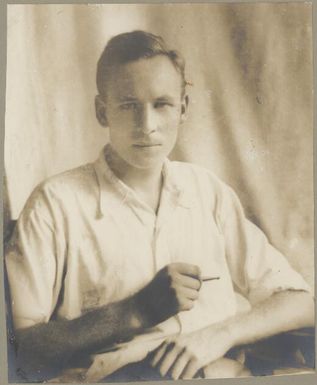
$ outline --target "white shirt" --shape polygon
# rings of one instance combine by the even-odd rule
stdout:
[[[184,262],[199,265],[203,276],[219,276],[220,279],[203,283],[193,310],[182,312],[157,326],[157,332],[137,338],[116,351],[95,355],[93,364],[85,375],[88,381],[97,381],[125,364],[142,359],[161,342],[166,335],[193,331],[228,318],[237,312],[237,294],[247,298],[252,305],[261,301],[275,292],[288,289],[311,290],[300,275],[292,269],[285,258],[271,245],[260,229],[246,219],[238,199],[233,190],[208,171],[192,164],[166,161],[163,168],[164,179],[158,215],[138,198],[136,194],[113,174],[108,165],[103,151],[97,161],[53,177],[44,182],[34,190],[18,220],[16,230],[10,243],[6,259],[12,302],[13,319],[16,328],[23,328],[55,318],[73,319],[92,309],[128,297],[146,285],[162,267],[173,262]]]

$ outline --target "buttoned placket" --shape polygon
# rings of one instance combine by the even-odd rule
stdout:
[[[163,188],[162,190],[158,214],[156,215],[152,208],[151,208],[140,200],[138,198],[133,192],[128,192],[125,198],[126,205],[127,203],[144,226],[144,230],[150,238],[154,270],[153,272],[153,276],[161,269],[170,263],[171,263],[171,258],[170,251],[168,246],[166,233],[168,230],[168,220],[176,209],[178,205],[174,195],[168,190]],[[182,324],[178,315],[174,315],[175,323],[175,332],[181,333],[182,329]]]
[[[171,261],[170,251],[168,247],[167,238],[166,234],[169,220],[178,206],[177,196],[175,196],[175,192],[167,189],[163,185],[158,213],[157,214],[145,203],[140,200],[136,194],[127,187],[126,194],[124,198],[124,203],[128,205],[142,224],[145,233],[151,244],[152,254],[154,269],[153,274],[157,273],[162,268],[172,262]]]
[[[121,204],[125,204],[129,206],[139,220],[143,225],[144,231],[151,244],[153,263],[154,261],[154,274],[171,262],[170,252],[167,243],[167,238],[164,234],[166,225],[168,224],[168,220],[181,202],[181,191],[174,183],[170,175],[169,168],[169,159],[165,160],[162,170],[163,176],[163,184],[158,213],[157,216],[152,208],[142,201],[133,190],[119,179],[111,170],[106,160],[109,149],[106,145],[99,158],[96,165],[96,172],[100,190],[99,199],[99,212],[98,216],[102,218],[105,205],[103,202],[103,197],[102,192],[105,187],[105,179],[109,181],[114,189],[121,195],[122,200]]]
[[[105,179],[111,182],[111,186],[122,196],[121,204],[126,204],[134,213],[143,226],[144,232],[151,245],[153,264],[154,267],[153,276],[161,269],[172,262],[167,240],[167,235],[169,220],[179,205],[182,205],[182,192],[173,182],[169,173],[169,160],[166,158],[163,168],[163,183],[158,212],[157,215],[152,208],[142,201],[132,189],[115,176],[102,153],[96,166],[96,171],[100,192],[99,198],[100,200],[98,217],[102,217],[105,208],[102,191],[104,187]],[[181,323],[177,314],[174,318],[176,323],[179,334],[181,331]]]

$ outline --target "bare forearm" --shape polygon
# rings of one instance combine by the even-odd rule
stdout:
[[[222,357],[232,348],[239,345],[250,344],[274,335],[280,333],[299,328],[310,326],[314,324],[314,305],[312,297],[308,293],[302,292],[289,291],[278,293],[254,307],[247,313],[237,315],[225,321],[213,324],[204,328],[188,334],[179,335],[174,338],[168,339],[156,351],[152,360],[152,365],[158,368],[163,377],[169,370],[174,379],[185,378],[193,378],[199,369],[203,368]]]
[[[129,299],[108,305],[99,309],[94,310],[78,318],[71,320],[51,321],[46,324],[40,324],[30,328],[18,331],[18,356],[20,364],[26,372],[42,371],[48,368],[55,368],[62,369],[67,367],[69,360],[73,357],[79,354],[88,355],[101,349],[111,346],[116,343],[131,338],[145,327],[136,310],[134,304],[134,297]]]
[[[229,334],[233,346],[248,344],[253,343],[257,341],[277,334],[296,329],[314,325],[314,301],[310,294],[303,291],[285,291],[274,294],[268,299],[258,304],[248,312],[236,316],[226,322],[226,328]]]

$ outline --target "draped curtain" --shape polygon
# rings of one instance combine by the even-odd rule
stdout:
[[[147,30],[160,35],[172,46],[181,51],[186,60],[186,77],[193,85],[189,87],[190,105],[188,120],[181,126],[178,142],[170,158],[196,163],[209,169],[234,188],[241,200],[248,217],[264,230],[271,242],[287,256],[294,267],[301,272],[309,283],[313,284],[313,140],[312,107],[312,22],[311,5],[307,3],[247,3],[207,4],[168,4],[12,5],[8,5],[6,117],[5,138],[5,156],[6,190],[5,213],[13,219],[17,218],[30,192],[44,178],[95,159],[104,143],[108,140],[107,130],[97,124],[94,109],[96,62],[108,39],[116,34],[137,29]]]

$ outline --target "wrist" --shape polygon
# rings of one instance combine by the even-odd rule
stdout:
[[[238,337],[236,333],[236,329],[234,323],[228,323],[225,327],[225,331],[224,331],[226,336],[229,348],[230,349],[238,345]]]
[[[230,349],[236,346],[241,345],[241,330],[239,321],[237,317],[233,317],[231,318],[225,322],[224,326],[224,330],[228,343],[230,345]]]
[[[131,304],[131,322],[136,325],[141,329],[143,329],[151,327],[155,324],[151,318],[151,312],[149,308],[147,299],[143,290],[141,290],[134,295],[130,298]]]
[[[219,323],[211,326],[211,330],[212,334],[216,333],[221,340],[227,351],[234,347],[238,345],[238,341],[237,330],[236,330],[234,318],[231,319],[227,320],[226,320]]]

